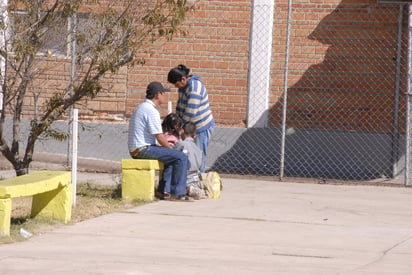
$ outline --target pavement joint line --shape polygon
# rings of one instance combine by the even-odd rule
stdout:
[[[341,227],[341,225],[311,222],[293,221],[269,219],[251,218],[228,217],[226,216],[222,217],[216,216],[209,216],[189,215],[181,214],[159,213],[143,213],[145,214],[162,216],[177,217],[206,218],[215,219],[236,220],[241,221],[260,222],[281,223],[295,224],[310,225],[326,226],[337,227]],[[142,214],[136,211],[123,211],[132,214]]]
[[[284,253],[280,253],[272,252],[272,255],[277,256],[297,257],[306,258],[312,258],[329,259],[333,259],[333,257],[327,256],[312,255],[296,254]]]

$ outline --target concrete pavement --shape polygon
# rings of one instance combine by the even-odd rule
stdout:
[[[372,274],[412,274],[412,189],[399,187],[355,186],[312,184],[246,179],[223,178],[224,188],[220,198],[190,202],[177,202],[159,201],[118,213],[114,213],[72,225],[57,228],[38,236],[34,236],[24,242],[0,245],[0,274],[7,274]]]

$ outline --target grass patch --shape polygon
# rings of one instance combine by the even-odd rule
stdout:
[[[72,224],[103,215],[114,212],[123,210],[144,204],[144,202],[125,202],[121,200],[121,185],[103,185],[84,183],[79,183],[76,187],[76,206],[72,208],[72,216],[69,224]],[[0,243],[11,243],[26,240],[20,234],[20,229],[23,228],[34,235],[40,234],[58,226],[62,226],[65,224],[56,220],[41,218],[30,219],[31,204],[32,198],[30,197],[12,199],[12,206],[13,204],[10,232],[10,237],[0,237]]]

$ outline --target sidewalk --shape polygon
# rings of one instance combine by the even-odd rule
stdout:
[[[399,187],[355,186],[311,184],[244,179],[223,178],[224,188],[220,198],[190,202],[177,202],[159,201],[118,213],[114,213],[72,225],[61,227],[19,243],[0,245],[0,270],[2,274],[372,274],[412,274],[412,189]],[[81,175],[87,177],[87,172]]]

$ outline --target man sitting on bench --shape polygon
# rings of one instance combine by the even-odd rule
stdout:
[[[165,181],[171,182],[171,195],[166,197],[171,200],[182,201],[193,201],[193,198],[186,196],[187,168],[188,162],[187,157],[182,151],[173,150],[171,145],[167,141],[162,130],[160,115],[158,109],[163,102],[163,97],[165,92],[171,91],[165,88],[158,82],[151,82],[147,87],[145,101],[138,106],[134,111],[130,119],[128,135],[128,147],[131,157],[137,159],[155,159],[163,162],[164,166],[163,176],[158,186],[164,186]],[[156,146],[157,143],[162,146]]]

